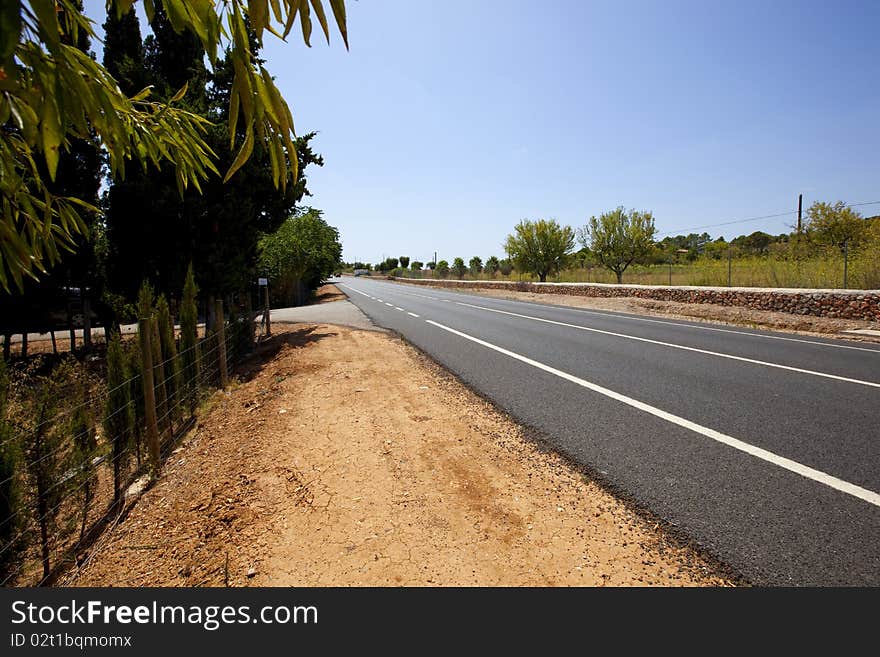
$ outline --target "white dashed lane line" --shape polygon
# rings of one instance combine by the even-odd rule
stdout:
[[[406,311],[406,308],[399,307],[367,294],[349,286],[340,283],[340,286],[358,293],[371,299],[384,304],[390,307],[394,307],[397,311],[405,312],[412,317],[416,318],[420,318],[420,315],[412,312]],[[417,295],[420,296],[425,296],[423,295]]]

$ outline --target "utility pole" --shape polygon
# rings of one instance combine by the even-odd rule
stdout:
[[[802,194],[799,194],[798,200],[797,223],[797,233],[800,237],[802,230]]]

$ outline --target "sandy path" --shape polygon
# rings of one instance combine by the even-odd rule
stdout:
[[[79,585],[346,585],[727,585],[717,568],[691,549],[681,545],[554,456],[523,439],[521,429],[400,340],[384,334],[329,326],[297,326],[274,338],[242,373],[244,380],[225,394],[220,393],[180,450],[170,458],[160,481],[148,491],[126,520],[105,537],[68,583]]]

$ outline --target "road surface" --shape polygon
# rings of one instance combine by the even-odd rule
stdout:
[[[802,336],[498,299],[426,287],[347,277],[336,283],[376,324],[395,330],[521,422],[537,430],[552,447],[570,457],[641,507],[666,520],[753,583],[765,585],[880,585],[880,345]]]

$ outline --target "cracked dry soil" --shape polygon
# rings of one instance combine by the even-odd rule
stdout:
[[[198,425],[167,460],[160,479],[146,492],[125,520],[107,532],[62,583],[95,586],[360,586],[731,585],[716,566],[667,534],[555,456],[527,441],[521,428],[401,340],[382,333],[322,325],[278,325],[277,334],[237,369],[237,382],[225,393],[217,393],[201,413]]]

